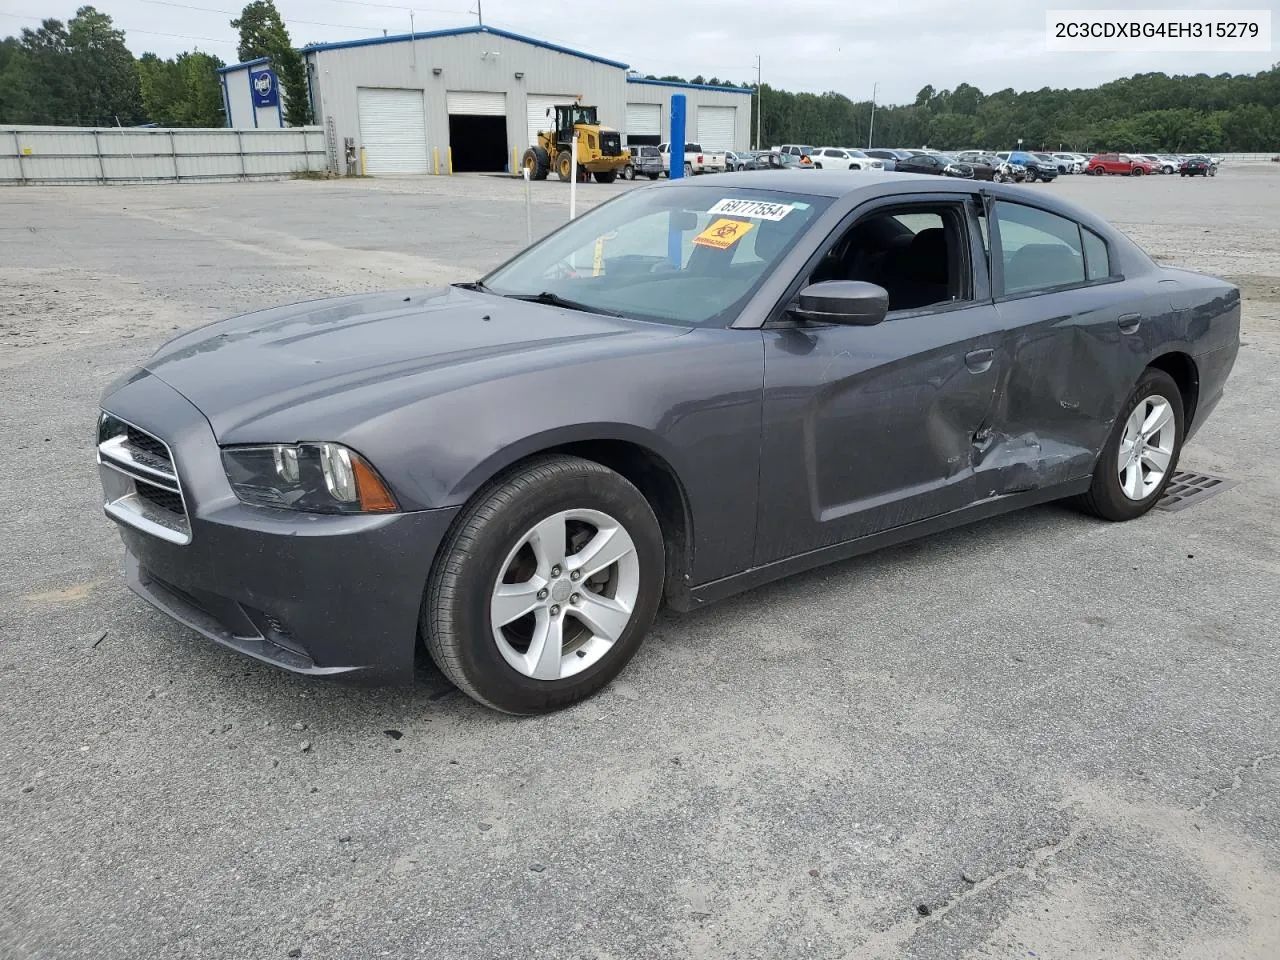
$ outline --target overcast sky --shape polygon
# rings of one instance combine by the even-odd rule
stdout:
[[[1276,8],[1277,0],[1253,0],[1143,3],[1036,0],[667,0],[553,0],[545,3],[511,0],[482,0],[485,23],[628,63],[642,73],[715,76],[740,81],[754,80],[756,54],[762,55],[764,82],[791,90],[837,91],[856,99],[867,99],[878,82],[880,102],[909,102],[926,83],[943,90],[967,81],[984,90],[1092,86],[1137,72],[1198,73],[1257,72],[1280,60],[1280,53],[1098,54],[1050,53],[1045,50],[1045,10],[1069,8],[1172,8],[1205,9]],[[134,54],[150,50],[165,57],[193,47],[236,61],[236,36],[228,22],[243,5],[237,0],[100,0],[95,4],[125,30]],[[276,0],[296,45],[409,32],[409,0]],[[0,34],[15,34],[46,16],[69,20],[79,3],[59,0],[0,0]],[[413,7],[416,30],[440,29],[476,23],[475,0],[423,0],[431,5]]]

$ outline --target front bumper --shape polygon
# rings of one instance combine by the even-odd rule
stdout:
[[[431,565],[457,509],[379,515],[319,516],[245,505],[236,498],[222,469],[219,449],[209,423],[186,399],[155,377],[143,375],[103,399],[104,409],[167,442],[182,486],[190,530],[189,543],[166,540],[117,518],[126,550],[126,571],[129,588],[166,614],[208,638],[250,656],[298,673],[322,675],[361,672],[403,677],[412,673],[420,608]]]

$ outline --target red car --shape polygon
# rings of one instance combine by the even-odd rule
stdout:
[[[1148,175],[1153,172],[1154,166],[1150,162],[1140,158],[1124,154],[1106,153],[1094,156],[1087,164],[1085,172],[1092,175],[1117,174],[1135,176]]]

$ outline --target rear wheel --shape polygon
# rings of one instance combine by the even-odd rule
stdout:
[[[1140,167],[1135,167],[1131,169],[1131,175],[1137,177],[1144,175],[1144,170]]]
[[[656,173],[649,173],[648,176],[650,180],[655,181],[659,179],[660,174]]]
[[[687,161],[684,164],[684,174],[685,178],[690,178],[693,174],[693,170],[691,162]]]
[[[1091,487],[1078,501],[1078,505],[1097,516],[1112,521],[1130,520],[1145,514],[1158,502],[1176,469],[1185,431],[1181,393],[1172,378],[1161,370],[1147,368],[1127,400],[1097,461]]]
[[[525,153],[522,160],[522,168],[529,171],[530,180],[543,180],[547,178],[550,166],[550,159],[546,150],[539,146],[531,146]]]
[[[545,713],[583,700],[613,680],[638,649],[660,603],[665,564],[661,531],[649,503],[627,479],[597,463],[566,455],[530,460],[484,488],[458,520],[433,571],[421,616],[421,629],[430,656],[453,683],[474,699],[498,710],[518,714]]]

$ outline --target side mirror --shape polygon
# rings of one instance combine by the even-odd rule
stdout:
[[[864,281],[824,281],[804,287],[789,312],[798,319],[845,325],[868,326],[884,321],[888,308],[888,292],[882,287]]]

